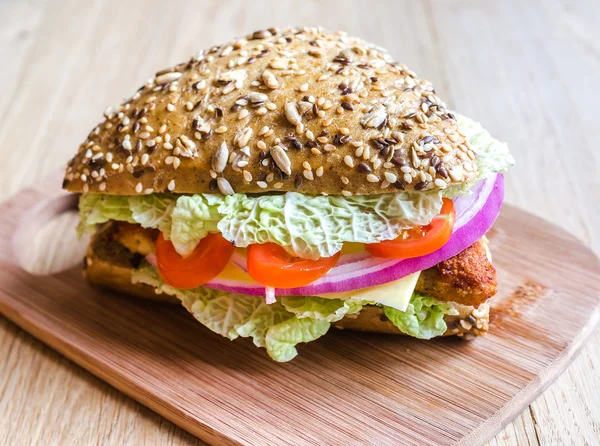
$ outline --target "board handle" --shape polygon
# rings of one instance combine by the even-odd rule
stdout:
[[[56,172],[46,180],[34,187],[24,189],[0,206],[2,221],[0,225],[0,261],[19,267],[34,275],[45,275],[54,274],[67,270],[80,263],[90,237],[78,239],[75,230],[78,220],[77,204],[78,200],[77,195],[60,190],[60,178],[63,172]]]

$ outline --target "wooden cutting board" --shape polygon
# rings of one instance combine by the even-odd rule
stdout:
[[[597,257],[577,239],[549,223],[508,205],[489,236],[500,283],[498,296],[493,299],[492,327],[488,336],[469,342],[453,339],[426,341],[394,336],[332,331],[325,337],[299,348],[300,355],[290,363],[277,364],[246,340],[232,342],[207,331],[180,307],[146,302],[91,288],[81,279],[80,268],[84,245],[74,239],[74,198],[59,191],[59,175],[34,189],[26,189],[0,207],[0,312],[44,342],[105,381],[207,442],[222,444],[350,444],[471,445],[483,443],[517,415],[563,371],[596,326],[600,315],[600,265]]]

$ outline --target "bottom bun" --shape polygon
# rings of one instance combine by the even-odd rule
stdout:
[[[112,226],[108,225],[103,229],[97,232],[93,237],[86,254],[84,273],[87,280],[92,284],[106,288],[120,293],[172,304],[181,302],[176,297],[163,293],[157,293],[155,288],[149,285],[131,282],[132,273],[139,265],[144,258],[131,252],[125,247],[111,239]],[[455,315],[446,315],[444,319],[448,327],[446,331],[442,336],[457,336],[468,339],[485,334],[488,330],[489,316],[489,304],[481,304],[477,308],[449,302],[459,313]],[[349,315],[332,325],[337,328],[360,331],[405,335],[386,317],[382,308],[374,305],[364,306],[360,313]]]

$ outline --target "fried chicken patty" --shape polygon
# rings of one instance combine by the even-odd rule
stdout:
[[[496,271],[488,256],[487,249],[487,242],[483,238],[455,256],[448,259],[426,270],[422,271],[416,286],[415,291],[435,298],[442,301],[449,301],[471,306],[476,306],[484,302],[495,294],[497,286]],[[111,222],[111,229],[107,232],[112,240],[124,246],[132,253],[144,256],[153,252],[158,231],[154,229],[145,229],[138,225],[120,222]]]

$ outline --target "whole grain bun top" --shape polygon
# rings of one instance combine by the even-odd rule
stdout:
[[[456,120],[437,96],[431,83],[420,79],[403,64],[395,63],[383,49],[342,33],[329,33],[317,28],[266,29],[196,54],[188,62],[160,71],[116,110],[106,110],[104,121],[94,128],[67,167],[64,187],[73,192],[117,194],[138,194],[170,191],[177,193],[263,193],[269,191],[296,191],[312,194],[376,194],[407,190],[430,190],[473,180],[476,174],[475,155],[459,129]]]

